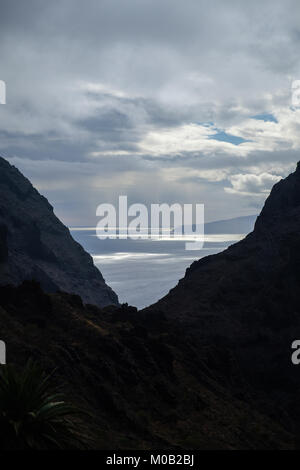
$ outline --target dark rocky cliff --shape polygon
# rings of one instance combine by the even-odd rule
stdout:
[[[254,230],[243,240],[231,246],[222,253],[202,258],[191,265],[187,270],[185,276],[170,293],[154,305],[144,311],[148,315],[159,312],[167,317],[170,321],[176,321],[194,340],[200,355],[209,362],[211,370],[217,371],[236,393],[249,393],[257,400],[258,396],[264,408],[278,415],[283,407],[282,415],[289,416],[295,427],[299,430],[300,416],[300,401],[299,397],[300,377],[300,366],[293,365],[291,359],[292,351],[291,346],[293,341],[300,338],[300,306],[299,299],[300,277],[300,168],[298,163],[296,171],[274,186],[256,222]]]
[[[45,294],[37,283],[27,282],[18,287],[0,286],[0,338],[6,342],[8,362],[22,367],[28,357],[34,358],[48,373],[56,367],[55,379],[62,387],[68,399],[88,412],[78,427],[92,448],[123,449],[300,449],[300,368],[291,363],[291,343],[300,337],[300,312],[298,296],[300,281],[300,167],[296,172],[275,185],[255,225],[255,230],[243,240],[217,255],[206,257],[192,264],[185,276],[167,296],[156,304],[140,312],[129,306],[99,308],[83,304],[80,297],[63,293]],[[53,251],[35,231],[37,227],[45,227],[42,210],[35,218],[36,224],[19,229],[18,236],[28,231],[35,240],[34,247],[23,249],[30,260],[44,255],[48,266],[53,262]],[[3,217],[0,231],[2,267],[9,265],[12,220],[9,224]],[[22,207],[24,216],[34,208],[31,203]]]
[[[292,320],[293,313],[299,310],[298,292],[300,277],[300,170],[299,163],[296,171],[283,180],[275,184],[255,224],[254,231],[241,241],[231,246],[221,253],[205,257],[193,263],[186,271],[185,277],[160,301],[146,310],[160,310],[166,313],[169,318],[177,319],[187,324],[202,325],[203,334],[207,334],[207,330],[204,326],[206,321],[206,314],[210,316],[208,323],[212,323],[211,318],[216,315],[217,329],[224,333],[223,327],[227,325],[225,334],[234,335],[233,321],[257,321],[270,322],[271,327],[282,322],[283,327],[287,327],[287,322]],[[259,317],[258,312],[264,312],[263,319]],[[225,315],[226,311],[231,315]]]
[[[84,302],[101,306],[118,303],[117,296],[105,282],[100,272],[94,265],[91,257],[71,236],[68,229],[61,223],[55,215],[52,207],[48,202],[15,167],[11,166],[6,160],[0,157],[0,284],[19,284],[24,280],[36,279],[47,293],[59,290],[80,295]]]

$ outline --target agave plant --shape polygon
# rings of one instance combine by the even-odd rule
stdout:
[[[46,376],[34,362],[29,360],[24,369],[20,373],[11,365],[1,366],[0,371],[0,449],[34,449],[75,448],[80,441],[76,436],[71,419],[76,412],[75,408],[65,403],[61,395],[51,384],[51,375]]]

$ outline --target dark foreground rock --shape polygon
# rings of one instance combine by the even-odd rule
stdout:
[[[101,309],[94,306],[84,305],[79,297],[66,294],[45,294],[36,283],[27,282],[19,287],[0,287],[0,315],[1,337],[7,344],[7,361],[22,366],[29,357],[38,362],[43,369],[49,372],[56,368],[54,379],[61,387],[66,399],[86,412],[77,424],[77,428],[89,447],[99,449],[248,449],[294,448],[293,435],[282,425],[262,411],[258,411],[250,396],[237,396],[220,380],[223,355],[211,358],[212,364],[206,362],[207,357],[199,353],[197,345],[190,336],[160,314],[155,314],[150,318],[127,306]]]

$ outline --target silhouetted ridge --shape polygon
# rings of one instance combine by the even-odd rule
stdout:
[[[296,171],[284,179],[275,184],[256,222],[254,231],[241,241],[231,246],[221,253],[203,258],[195,262],[187,269],[185,277],[161,300],[144,311],[150,317],[154,312],[162,314],[171,321],[175,321],[194,338],[200,356],[213,358],[212,363],[220,364],[218,371],[228,383],[240,374],[239,387],[233,386],[238,391],[244,381],[254,401],[259,397],[263,407],[271,413],[276,408],[279,417],[287,416],[299,435],[300,411],[300,371],[291,362],[291,345],[294,340],[300,338],[300,309],[299,298],[300,276],[300,168],[298,163]],[[222,356],[231,356],[229,371],[222,370]],[[216,368],[212,365],[211,370],[216,372]]]
[[[300,162],[298,162],[296,170],[286,178],[280,181],[274,185],[268,198],[267,199],[259,217],[257,220],[258,224],[263,223],[263,219],[267,219],[270,223],[272,218],[280,216],[284,217],[293,210],[299,209],[300,203]]]
[[[69,231],[54,214],[53,208],[49,203],[14,166],[10,165],[6,160],[0,157],[0,284],[11,284],[18,285],[24,280],[34,279],[40,282],[45,291],[52,292],[59,290],[79,294],[85,302],[92,303],[102,306],[110,304],[118,304],[117,296],[106,284],[100,272],[94,265],[91,257],[71,236]]]

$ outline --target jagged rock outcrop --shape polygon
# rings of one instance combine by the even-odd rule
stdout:
[[[193,263],[186,271],[185,276],[170,293],[149,309],[162,310],[171,318],[181,320],[186,323],[198,323],[205,320],[205,312],[209,313],[210,319],[216,313],[220,331],[224,332],[223,328],[228,322],[229,328],[228,334],[235,334],[232,325],[232,321],[244,320],[255,321],[254,310],[270,312],[270,322],[278,322],[280,313],[285,324],[289,313],[299,309],[298,292],[300,277],[300,167],[299,163],[296,171],[285,179],[275,184],[255,224],[254,231],[244,239],[218,254],[205,257]],[[219,315],[219,311],[230,311],[230,316]],[[202,328],[203,332],[207,332],[206,328]]]
[[[199,353],[207,363],[209,368],[241,396],[249,395],[250,399],[261,402],[264,410],[285,418],[288,427],[299,432],[300,412],[300,366],[294,366],[291,360],[292,351],[291,346],[293,341],[300,338],[300,306],[299,299],[300,277],[300,167],[298,163],[296,171],[274,186],[255,225],[254,231],[243,240],[231,246],[222,253],[202,258],[191,265],[187,270],[185,276],[170,293],[154,305],[144,311],[148,316],[161,311],[170,321],[175,321],[193,337]]]
[[[71,236],[69,231],[54,214],[52,206],[48,202],[15,167],[11,166],[5,159],[0,158],[0,284],[9,284],[18,285],[24,280],[36,279],[47,293],[59,290],[80,295],[84,302],[102,306],[112,304],[118,304],[117,296],[105,282],[100,272],[94,265],[91,257]]]

